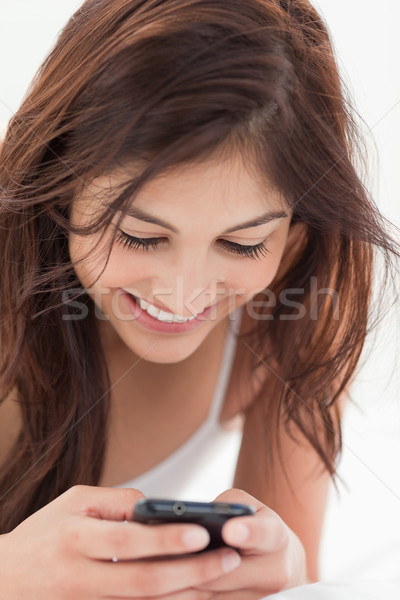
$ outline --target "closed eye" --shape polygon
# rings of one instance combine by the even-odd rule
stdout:
[[[165,240],[165,238],[139,238],[130,235],[121,230],[118,230],[116,239],[119,244],[127,248],[136,250],[141,249],[146,251],[159,247]],[[225,240],[219,240],[219,242],[227,251],[245,258],[260,258],[270,253],[265,244],[265,240],[257,245],[248,246],[239,244]]]

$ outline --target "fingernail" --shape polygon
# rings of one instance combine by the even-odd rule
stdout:
[[[243,523],[239,522],[231,522],[229,529],[229,539],[231,544],[241,544],[245,542],[249,538],[250,534],[250,530],[249,530],[248,526]]]
[[[239,566],[241,562],[241,560],[240,556],[236,553],[231,551],[228,551],[223,554],[222,559],[222,565],[224,572],[229,572],[233,570]]]
[[[182,538],[185,545],[189,548],[200,548],[205,546],[210,542],[210,537],[208,531],[202,528],[191,528],[193,529],[188,529],[183,533]]]

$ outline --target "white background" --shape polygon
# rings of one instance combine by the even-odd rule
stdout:
[[[370,354],[353,388],[354,405],[348,407],[344,421],[344,451],[339,471],[348,487],[341,487],[341,500],[332,492],[329,502],[321,552],[321,577],[328,578],[375,577],[400,578],[400,438],[399,315],[392,312],[380,329],[378,336],[368,342]],[[364,121],[364,135],[370,146],[370,166],[366,183],[383,213],[400,226],[399,172],[400,168],[400,1],[394,0],[315,0],[314,4],[321,10],[329,25],[343,77],[353,94],[358,111]],[[55,40],[58,32],[81,2],[77,0],[0,0],[0,21],[2,25],[0,40],[0,130],[4,130],[11,115],[18,107],[33,75]]]

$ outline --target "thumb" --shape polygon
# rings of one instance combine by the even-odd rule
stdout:
[[[262,503],[253,496],[243,490],[235,488],[231,488],[220,493],[212,502],[221,502],[251,504],[256,507],[259,508],[263,507]]]

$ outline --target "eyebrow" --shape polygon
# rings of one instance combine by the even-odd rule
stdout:
[[[235,231],[254,227],[271,222],[273,220],[284,218],[288,216],[284,211],[278,212],[272,212],[266,213],[256,218],[230,228],[223,232],[221,235],[229,234]],[[169,224],[162,220],[149,214],[137,207],[132,207],[125,213],[129,216],[136,218],[145,222],[154,224],[165,228],[175,233],[180,233],[173,225]]]

